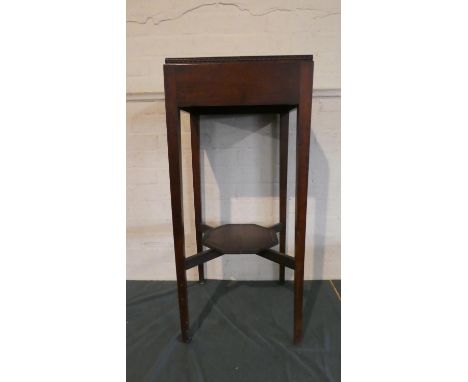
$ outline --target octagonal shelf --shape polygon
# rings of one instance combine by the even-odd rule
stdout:
[[[202,241],[203,245],[209,248],[225,254],[255,254],[266,249],[268,249],[278,244],[278,240],[276,232],[272,229],[255,224],[226,224],[206,231]]]

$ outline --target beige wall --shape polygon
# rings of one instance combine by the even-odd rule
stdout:
[[[340,278],[340,42],[339,38],[340,4],[334,1],[255,1],[249,2],[149,1],[129,0],[127,9],[127,279],[175,279],[173,252],[167,153],[166,143],[162,68],[164,57],[233,55],[314,54],[315,64],[311,151],[305,275],[306,279]],[[202,117],[202,149],[203,211],[205,221],[212,224],[232,222],[255,222],[261,224],[272,224],[278,221],[278,130],[276,116],[244,116]],[[208,278],[271,279],[277,278],[277,266],[261,258],[246,256],[225,256],[207,264]],[[182,114],[185,197],[186,255],[195,254],[190,164],[189,132],[187,114]],[[290,184],[288,200],[288,253],[293,254],[294,212],[294,152],[291,148],[290,161]],[[196,279],[196,270],[188,271],[189,279]],[[294,127],[296,115],[291,113],[291,122]],[[292,279],[292,272],[287,272],[287,277]],[[294,142],[294,128],[290,139]]]

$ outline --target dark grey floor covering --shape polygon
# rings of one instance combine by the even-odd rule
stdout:
[[[245,382],[340,381],[340,302],[329,281],[309,281],[304,284],[304,338],[299,346],[292,345],[293,309],[293,295],[292,282],[281,286],[276,282],[215,281],[209,279],[204,285],[189,283],[189,305],[192,339],[191,344],[185,344],[180,341],[176,283],[161,281],[127,281],[127,381],[196,382],[220,382],[241,381]]]

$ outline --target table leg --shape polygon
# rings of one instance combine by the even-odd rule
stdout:
[[[287,181],[288,159],[288,149],[289,127],[289,111],[280,114],[280,132],[279,136],[280,152],[280,185],[279,200],[280,204],[279,209],[280,220],[279,221],[281,225],[280,236],[279,251],[282,253],[286,253],[286,236],[287,214]],[[285,279],[285,266],[280,264],[279,273],[279,277],[280,283],[284,283]]]
[[[197,253],[203,252],[201,225],[202,221],[201,189],[200,160],[200,130],[199,121],[200,117],[198,114],[190,113],[191,135],[192,166],[192,168],[194,204],[195,222]],[[200,264],[198,267],[199,281],[204,283],[204,264]]]
[[[296,201],[295,244],[295,260],[296,264],[294,275],[294,343],[299,343],[302,337],[303,309],[303,291],[304,269],[305,242],[308,184],[310,135],[311,112],[313,63],[301,63],[301,76],[300,99],[297,111],[296,164]]]
[[[182,180],[180,111],[175,100],[175,83],[172,70],[165,68],[166,117],[170,184],[174,246],[176,269],[181,332],[182,342],[189,342],[189,318],[187,292],[187,284],[185,266],[185,245],[183,215]]]

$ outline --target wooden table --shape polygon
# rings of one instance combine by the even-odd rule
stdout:
[[[303,286],[310,134],[313,69],[313,56],[287,56],[215,57],[183,58],[167,58],[164,67],[167,134],[174,244],[182,341],[190,342],[187,293],[186,270],[198,266],[200,282],[204,280],[203,263],[227,253],[254,253],[279,264],[279,280],[284,283],[285,266],[294,269],[294,343],[299,343],[302,333]],[[214,228],[202,223],[200,175],[200,150],[199,115],[211,113],[278,113],[280,117],[280,214],[278,223],[271,227],[263,227],[253,224],[228,224]],[[185,258],[185,240],[184,236],[180,114],[181,110],[189,112],[191,124],[192,163],[197,254]],[[295,257],[285,254],[286,230],[287,174],[289,111],[297,107],[295,241]],[[277,233],[279,233],[279,252],[270,248],[278,244]]]

